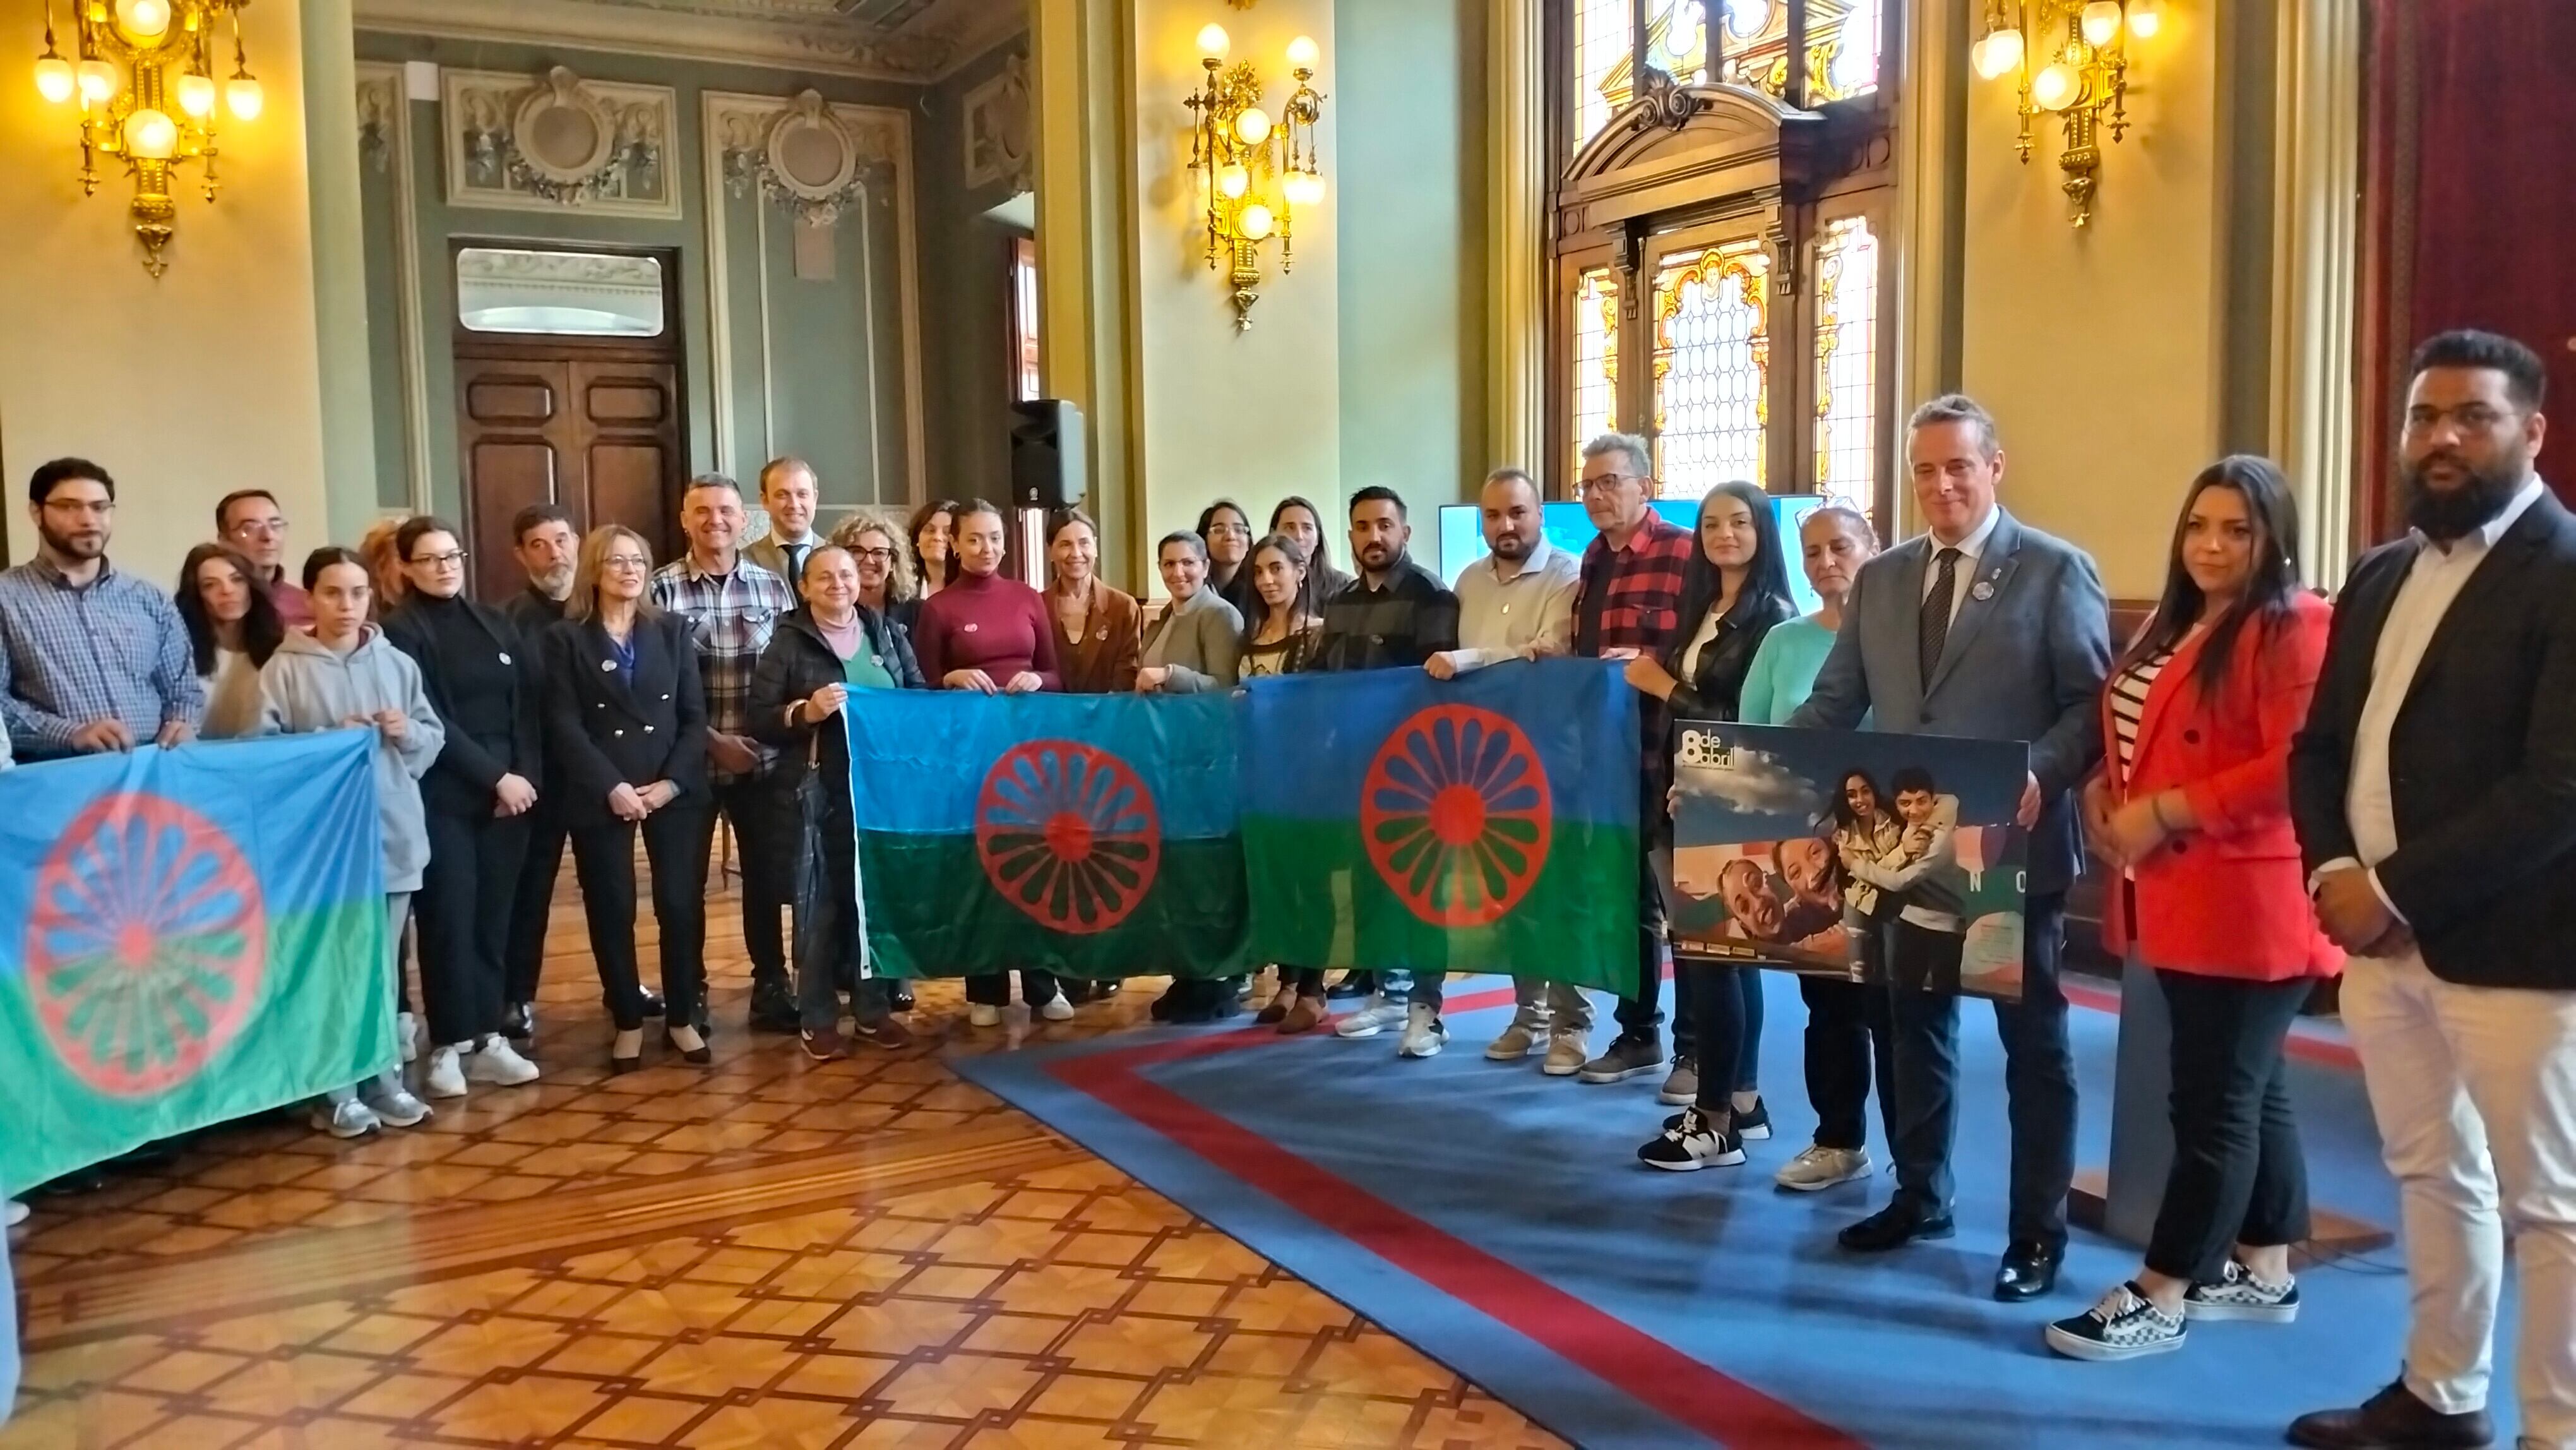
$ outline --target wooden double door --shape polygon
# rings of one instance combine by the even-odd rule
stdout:
[[[514,556],[513,518],[529,504],[553,503],[568,512],[578,533],[612,522],[630,528],[650,543],[657,563],[670,559],[681,545],[677,508],[687,469],[677,347],[589,344],[569,337],[504,341],[460,338],[456,348],[457,406],[473,596],[490,602],[508,598],[525,580]]]

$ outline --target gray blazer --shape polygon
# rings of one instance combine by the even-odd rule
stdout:
[[[2002,513],[1976,564],[1930,680],[1922,678],[1917,644],[1921,605],[1935,545],[1924,535],[1898,545],[1864,565],[1854,581],[1842,628],[1808,699],[1787,722],[1799,728],[1859,729],[1866,715],[1876,730],[2027,742],[2045,804],[2030,839],[2028,892],[2035,897],[2065,891],[2080,871],[2081,848],[2072,792],[2101,758],[2103,747],[2097,701],[2111,661],[2107,595],[2089,555]]]
[[[1173,693],[1192,693],[1231,687],[1238,683],[1242,626],[1240,614],[1212,588],[1202,585],[1188,600],[1167,606],[1160,618],[1145,633],[1139,662],[1141,667],[1170,666],[1171,672],[1163,689]]]

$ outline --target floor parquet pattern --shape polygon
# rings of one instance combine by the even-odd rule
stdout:
[[[540,1046],[546,1081],[526,1090],[481,1090],[422,1129],[344,1145],[285,1121],[229,1127],[90,1193],[47,1198],[13,1252],[28,1313],[26,1386],[0,1450],[261,1447],[847,1447],[1260,1446],[1542,1450],[1562,1442],[1228,1237],[947,1071],[940,1052],[1124,1029],[1151,990],[1084,1007],[1077,1022],[966,1035],[954,984],[924,984],[920,1047],[820,1066],[739,1026],[746,987],[735,908],[711,902],[718,1062],[611,1077],[575,899],[559,900]]]

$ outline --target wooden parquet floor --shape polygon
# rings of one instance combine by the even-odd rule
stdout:
[[[537,1052],[545,1080],[440,1104],[432,1124],[344,1145],[283,1119],[205,1133],[157,1168],[121,1170],[99,1191],[40,1199],[12,1248],[25,1314],[26,1384],[0,1450],[437,1447],[764,1447],[945,1450],[1088,1446],[1418,1447],[1422,1450],[1542,1450],[1562,1443],[1489,1396],[1125,1175],[946,1070],[938,1054],[966,1046],[1006,1051],[1034,1030],[1015,1007],[1004,1031],[969,1033],[955,984],[924,984],[914,1049],[812,1065],[787,1040],[742,1030],[748,982],[735,897],[710,901],[716,1064],[692,1069],[648,1046],[646,1071],[610,1079],[603,1017],[568,872],[556,909]],[[1129,1029],[1156,986],[1144,982],[1042,1037]]]

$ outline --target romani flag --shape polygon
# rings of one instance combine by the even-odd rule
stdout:
[[[1510,972],[1614,990],[1633,983],[1637,951],[1639,726],[1635,696],[1611,662],[1564,659],[1497,665],[1442,683],[1415,668],[1257,680],[1250,685],[1243,747],[1242,832],[1251,892],[1251,948],[1256,959],[1308,966],[1447,972]]]
[[[298,1101],[368,1077],[396,1060],[380,833],[371,764],[376,732],[349,730],[265,740],[198,744],[24,765],[0,774],[0,959],[0,1198],[154,1141]]]
[[[1131,975],[1226,976],[1242,970],[1247,910],[1236,798],[1237,702],[1225,694],[1160,697],[1039,694],[989,697],[961,692],[853,691],[847,717],[866,945],[876,974],[915,978],[1032,967],[1089,979]]]

